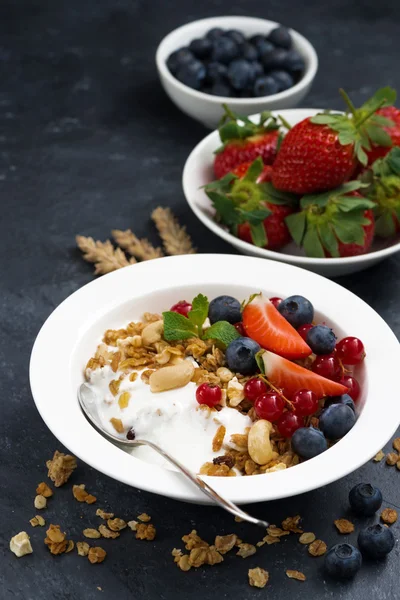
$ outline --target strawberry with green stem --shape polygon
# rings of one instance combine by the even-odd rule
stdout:
[[[308,194],[336,188],[351,178],[358,164],[367,165],[368,159],[366,151],[371,150],[371,143],[387,146],[391,145],[391,138],[383,128],[394,123],[376,112],[380,108],[392,105],[396,97],[395,91],[388,87],[377,91],[375,95],[357,110],[344,90],[339,90],[348,107],[348,113],[323,113],[304,120],[292,127],[283,140],[273,167],[272,183],[279,190],[300,194]]]
[[[280,247],[290,241],[290,235],[284,220],[286,216],[292,213],[297,202],[294,196],[276,191],[268,180],[270,175],[270,168],[264,165],[260,156],[252,163],[245,165],[241,165],[221,179],[210,183],[205,186],[205,191],[215,207],[217,220],[224,225],[236,236],[257,246],[271,249]]]
[[[394,124],[391,126],[384,126],[383,129],[390,137],[393,147],[400,147],[400,109],[393,106],[390,106],[379,109],[376,113],[389,120]],[[368,164],[371,165],[377,160],[387,155],[391,148],[390,146],[385,146],[374,143],[370,151],[367,152],[368,158]]]
[[[225,112],[220,124],[219,131],[222,146],[215,151],[214,168],[215,175],[219,180],[240,164],[254,160],[260,156],[265,164],[272,164],[276,155],[279,137],[279,126],[276,119],[271,113],[266,111],[261,113],[258,123],[253,122],[245,116],[238,115],[229,109],[227,105],[223,105]]]
[[[358,191],[366,186],[359,181],[352,181],[344,184],[338,188],[321,194],[303,196],[300,201],[300,212],[287,216],[286,221],[291,235],[296,243],[303,248],[307,256],[317,258],[354,256],[366,253],[371,245],[374,233],[374,217],[373,213],[374,203],[370,200],[361,196]]]

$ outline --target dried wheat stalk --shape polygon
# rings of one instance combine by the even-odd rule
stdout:
[[[164,256],[161,248],[155,248],[146,238],[140,239],[129,229],[125,231],[119,230],[113,230],[112,234],[117,244],[126,251],[126,252],[140,260],[150,260]]]
[[[119,248],[114,248],[110,240],[106,240],[105,242],[97,241],[90,237],[86,237],[77,235],[76,240],[78,246],[83,253],[83,258],[88,262],[95,263],[95,274],[105,274],[129,265],[135,263],[136,259],[132,258],[128,261],[123,251]]]
[[[192,254],[196,252],[192,244],[191,238],[187,233],[185,227],[181,226],[176,218],[173,214],[170,208],[157,207],[152,213],[152,218],[163,241],[166,252],[170,255],[177,255]]]

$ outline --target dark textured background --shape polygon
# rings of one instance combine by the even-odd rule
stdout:
[[[188,228],[199,251],[228,252],[232,250],[198,224],[186,205],[179,180],[186,155],[207,131],[175,109],[160,88],[154,65],[154,53],[159,40],[174,27],[197,18],[223,14],[246,14],[279,20],[303,32],[315,46],[320,58],[320,69],[313,89],[303,106],[338,108],[338,86],[344,86],[357,104],[377,87],[390,84],[400,89],[398,17],[397,1],[372,2],[269,0],[204,0],[197,6],[184,0],[85,0],[2,0],[0,7],[0,142],[1,244],[0,401],[0,599],[37,600],[53,598],[69,600],[163,598],[271,598],[328,599],[340,593],[342,597],[389,600],[399,597],[398,548],[385,563],[365,565],[353,584],[341,585],[325,581],[321,569],[322,559],[311,559],[294,536],[273,547],[264,546],[255,557],[244,560],[233,556],[217,567],[182,573],[173,565],[170,550],[181,546],[180,537],[194,527],[210,541],[216,533],[235,531],[248,542],[258,540],[260,533],[215,509],[181,504],[124,486],[80,464],[72,481],[85,484],[99,497],[98,506],[110,508],[122,517],[133,518],[142,511],[150,512],[159,532],[155,543],[137,541],[129,531],[118,540],[100,541],[109,554],[104,564],[95,567],[75,554],[52,558],[43,544],[44,530],[30,528],[36,484],[45,478],[45,462],[60,445],[44,425],[33,404],[28,383],[28,359],[36,333],[51,311],[69,294],[93,278],[92,270],[73,247],[76,232],[105,240],[111,228],[131,228],[138,234],[156,238],[148,217],[152,208],[160,204],[172,207]],[[386,506],[399,504],[399,470],[371,463],[345,479],[303,496],[251,508],[274,522],[300,512],[305,526],[330,544],[340,541],[331,521],[346,514],[347,491],[358,480],[370,480],[382,487]],[[398,298],[400,290],[400,259],[393,258],[369,271],[344,279],[340,282],[366,300],[400,333]],[[84,526],[99,524],[93,507],[76,504],[68,487],[59,489],[44,514],[48,522],[59,523],[77,541]],[[9,538],[25,528],[31,535],[35,553],[18,561],[8,550]],[[269,586],[263,592],[247,586],[247,568],[258,565],[270,570]],[[285,568],[303,569],[309,579],[305,584],[286,579]]]

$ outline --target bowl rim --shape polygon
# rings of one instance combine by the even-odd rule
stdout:
[[[279,100],[283,101],[289,98],[312,83],[318,70],[318,56],[313,46],[306,37],[297,31],[291,28],[289,30],[295,41],[302,44],[309,63],[302,78],[292,87],[276,94],[254,98],[234,98],[222,96],[215,96],[190,88],[175,78],[166,66],[166,61],[167,57],[165,48],[170,41],[175,37],[177,33],[195,31],[199,24],[222,25],[226,21],[231,22],[237,18],[239,27],[244,21],[255,23],[267,23],[273,26],[279,26],[280,23],[266,19],[243,16],[233,15],[229,16],[211,17],[192,21],[173,30],[162,39],[157,48],[155,56],[156,64],[160,75],[166,79],[172,85],[196,99],[207,100],[213,104],[220,105],[225,102],[233,107],[239,107],[245,104],[256,108],[260,103]]]
[[[203,150],[215,140],[215,148],[219,146],[218,130],[214,130],[202,139],[193,149],[186,160],[182,174],[182,187],[188,204],[197,217],[209,230],[245,253],[251,250],[252,254],[262,258],[277,260],[283,262],[289,261],[297,266],[302,267],[312,266],[319,267],[326,265],[348,265],[361,264],[372,259],[382,259],[391,255],[400,250],[400,241],[381,249],[372,251],[362,255],[347,257],[321,258],[302,256],[260,248],[236,237],[217,223],[200,208],[195,200],[193,186],[190,182],[193,169],[192,163]],[[291,108],[293,109],[272,110],[271,113],[276,116],[281,115],[289,119],[296,114],[300,113],[300,119],[306,118],[322,111],[322,109],[312,108]],[[248,116],[252,120],[259,119],[259,113]]]
[[[207,503],[206,499],[178,473],[140,461],[110,443],[93,428],[80,411],[72,379],[73,357],[79,347],[79,342],[97,321],[124,303],[151,293],[157,294],[174,289],[178,295],[182,285],[182,273],[186,274],[183,285],[195,293],[200,292],[202,284],[212,286],[233,286],[238,284],[236,273],[240,273],[240,285],[250,290],[263,288],[271,293],[280,290],[283,296],[307,292],[312,301],[321,303],[318,309],[346,332],[363,338],[367,351],[365,362],[365,394],[368,398],[355,426],[348,434],[328,451],[289,470],[246,478],[245,482],[240,478],[204,478],[222,494],[239,503],[264,501],[295,495],[325,485],[350,473],[373,457],[393,434],[400,420],[400,404],[394,394],[400,353],[400,344],[387,324],[369,305],[341,286],[314,273],[289,265],[257,258],[232,255],[199,254],[163,258],[144,262],[116,271],[91,282],[76,291],[57,307],[43,325],[33,347],[30,364],[30,385],[38,411],[52,432],[71,452],[96,469],[113,478],[138,488],[189,502]],[[386,354],[381,353],[381,344],[385,344]],[[387,369],[387,377],[381,378],[383,369]],[[269,288],[259,284],[267,280]],[[93,349],[99,340],[93,338]]]

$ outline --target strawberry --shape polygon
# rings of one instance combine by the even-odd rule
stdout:
[[[294,327],[287,321],[267,298],[261,294],[256,294],[245,307],[242,313],[242,319],[243,325],[248,336],[257,342],[263,347],[289,359],[301,359],[310,355],[312,351]]]
[[[236,236],[260,247],[272,249],[278,248],[290,241],[290,235],[284,219],[293,212],[293,206],[296,200],[293,196],[279,192],[268,181],[270,174],[270,167],[263,164],[261,156],[253,162],[238,166],[235,170],[224,177],[205,186],[206,193],[211,200],[216,210],[216,218]]]
[[[392,122],[392,125],[383,126],[383,130],[390,136],[392,146],[400,146],[400,110],[392,105],[384,108],[379,109],[376,114],[379,115]],[[386,144],[386,145],[373,144],[371,150],[367,152],[369,165],[373,164],[377,160],[387,155],[390,150],[390,145]]]
[[[279,134],[279,126],[275,118],[268,112],[261,113],[258,124],[254,123],[247,118],[234,113],[224,104],[225,113],[219,129],[220,138],[223,145],[215,152],[214,166],[215,178],[220,179],[230,172],[238,165],[247,162],[253,162],[256,158],[260,156],[265,164],[272,164],[275,158],[277,149]]]
[[[355,109],[345,92],[341,89],[341,93],[349,108],[349,112],[345,114],[319,114],[314,117],[306,119],[295,125],[287,134],[283,140],[274,164],[272,182],[277,189],[299,194],[308,194],[333,189],[350,179],[359,163],[366,165],[368,161],[367,151],[371,149],[371,143],[391,144],[390,137],[381,127],[389,122],[381,116],[375,114],[380,107],[392,104],[395,99],[395,92],[390,88],[384,88],[379,91],[359,109]]]
[[[284,394],[290,397],[302,389],[312,390],[320,399],[326,396],[339,396],[348,393],[348,388],[341,384],[321,376],[270,351],[265,351],[262,355],[264,366],[265,374],[268,380],[275,386],[282,389]]]
[[[338,188],[318,195],[304,195],[300,201],[301,212],[287,216],[286,220],[289,230],[295,242],[304,249],[306,255],[317,258],[354,256],[366,253],[371,246],[374,230],[373,202],[362,196],[356,191],[366,186],[359,181],[352,181],[344,184]]]
[[[376,224],[375,228],[376,234],[380,237],[387,238],[391,237],[400,231],[400,148],[395,147],[383,158],[378,160],[373,164],[371,169],[362,177],[362,181],[369,183],[369,187],[365,193],[369,199],[376,203],[375,206]]]

